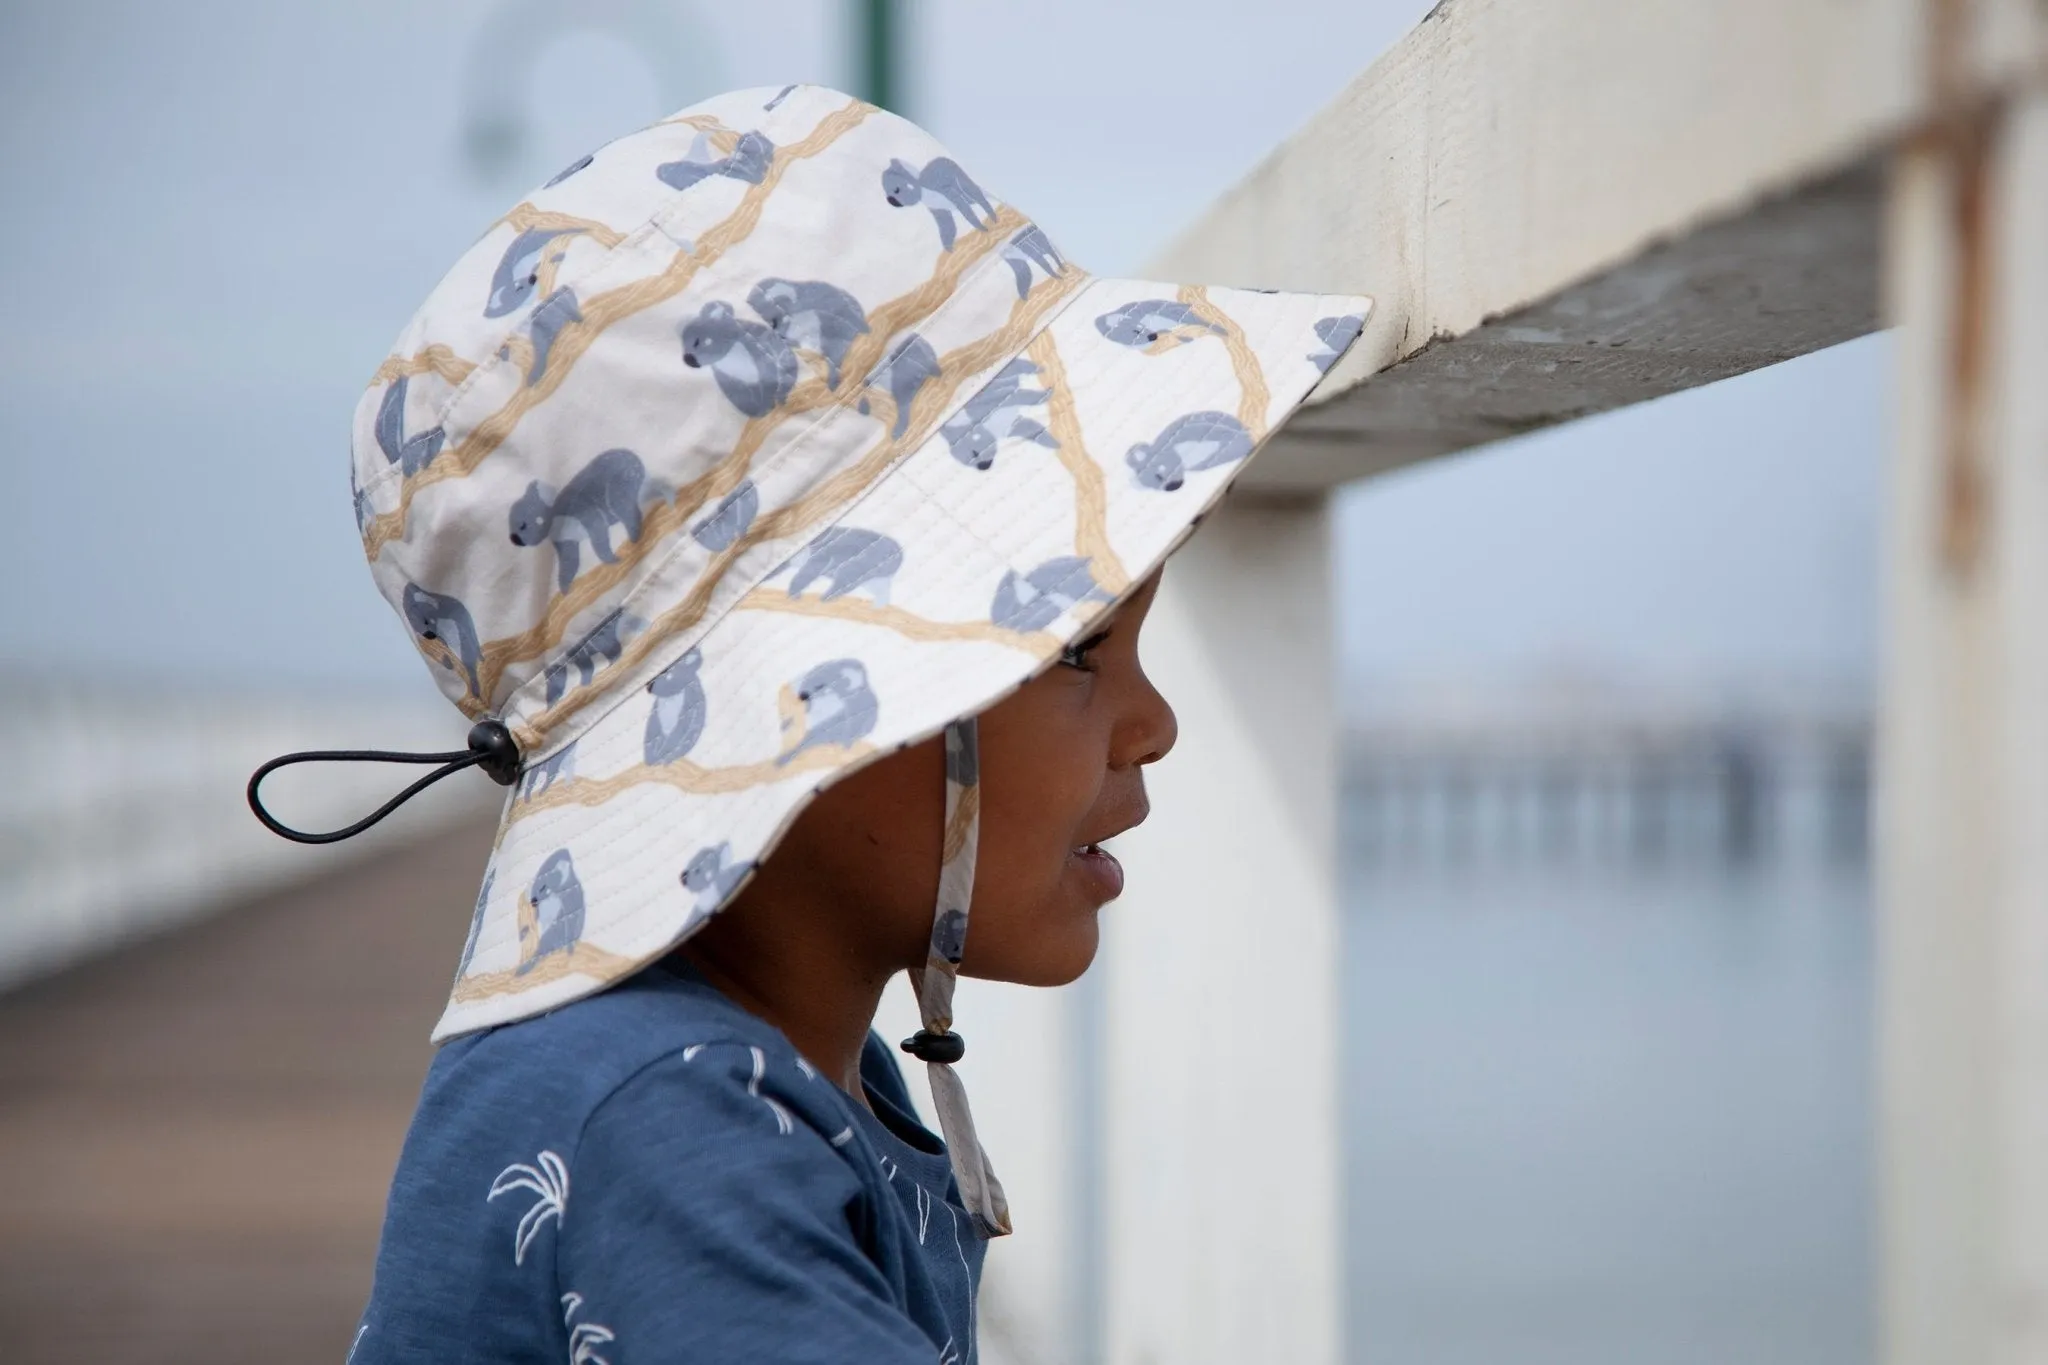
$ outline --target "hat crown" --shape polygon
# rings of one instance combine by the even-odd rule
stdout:
[[[352,472],[357,519],[378,586],[402,617],[445,693],[469,716],[503,716],[529,753],[572,738],[592,702],[642,684],[909,451],[985,380],[1083,279],[1024,218],[988,194],[920,127],[836,91],[802,86],[726,93],[601,147],[522,199],[463,254],[412,319],[357,407]]]

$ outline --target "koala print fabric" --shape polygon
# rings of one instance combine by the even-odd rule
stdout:
[[[515,205],[456,263],[400,337],[357,407],[351,492],[371,570],[444,692],[466,717],[501,719],[518,741],[526,774],[509,795],[469,944],[437,1040],[531,1017],[620,981],[674,946],[733,897],[815,791],[856,766],[976,714],[1040,671],[1168,554],[1364,327],[1369,300],[1093,278],[915,125],[835,91],[803,86],[724,94],[602,147]]]

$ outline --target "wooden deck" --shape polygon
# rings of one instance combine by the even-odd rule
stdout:
[[[0,1360],[124,1363],[341,1362],[367,1292],[385,1190],[431,1049],[426,1041],[460,949],[491,831],[473,826],[120,952],[0,999],[0,1166],[19,1177],[0,1218]]]

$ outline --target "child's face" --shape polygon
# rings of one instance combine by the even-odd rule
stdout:
[[[1099,909],[1122,890],[1122,868],[1093,846],[1140,823],[1148,812],[1142,767],[1164,756],[1177,737],[1174,712],[1141,670],[1138,636],[1157,589],[1157,575],[1109,619],[1076,644],[1064,661],[979,717],[981,815],[976,874],[962,973],[1031,985],[1063,985],[1083,972],[1097,951]],[[762,891],[778,884],[807,900],[826,899],[857,916],[881,954],[899,966],[922,965],[930,932],[940,859],[944,795],[942,741],[934,739],[876,763],[818,797],[761,872]]]

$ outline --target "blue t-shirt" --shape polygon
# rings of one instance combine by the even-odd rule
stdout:
[[[974,1303],[985,1249],[959,1199],[942,1142],[918,1124],[892,1053],[871,1033],[860,1064],[872,1115],[804,1061],[780,1031],[736,1006],[685,965],[659,964],[606,992],[552,1013],[447,1043],[433,1061],[393,1182],[370,1300],[349,1358],[352,1365],[423,1361],[611,1365],[757,1361],[789,1365],[966,1365],[975,1360]]]

